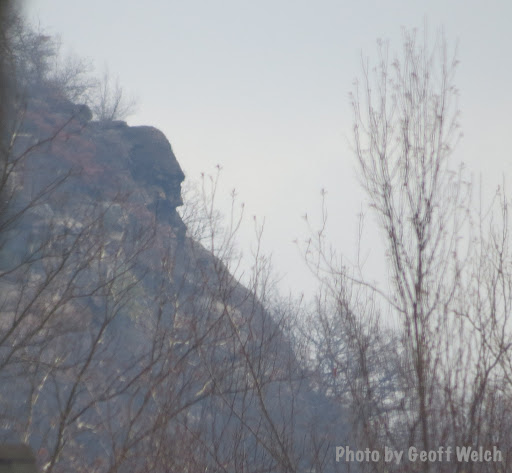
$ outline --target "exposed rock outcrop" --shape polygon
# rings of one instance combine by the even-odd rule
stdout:
[[[337,423],[339,412],[311,386],[286,333],[286,314],[266,308],[263,294],[256,294],[241,285],[217,257],[186,236],[186,229],[176,209],[183,204],[180,189],[185,176],[164,134],[151,126],[130,127],[124,122],[94,122],[88,109],[61,99],[38,96],[30,102],[13,154],[17,159],[7,202],[0,252],[0,296],[2,300],[0,358],[0,439],[29,441],[48,471],[246,471],[250,464],[252,471],[310,471],[334,440],[334,433],[346,433]]]

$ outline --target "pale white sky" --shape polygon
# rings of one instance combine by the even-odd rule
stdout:
[[[511,134],[512,130],[512,2],[508,0],[423,0],[374,0],[258,0],[146,0],[90,0],[86,2],[63,0],[26,0],[26,13],[51,33],[60,35],[66,50],[93,60],[100,72],[105,65],[118,76],[126,89],[139,97],[139,110],[128,123],[153,125],[165,132],[187,177],[197,179],[201,172],[213,172],[216,164],[222,165],[225,190],[236,188],[249,213],[266,219],[265,240],[279,273],[284,276],[282,289],[307,292],[312,283],[292,241],[306,234],[302,214],[318,215],[321,188],[327,188],[334,239],[338,247],[353,256],[358,214],[363,196],[355,178],[355,162],[346,141],[351,129],[351,112],[348,100],[354,78],[359,75],[361,52],[374,55],[376,38],[390,39],[392,49],[400,49],[401,27],[422,27],[426,19],[432,32],[442,25],[451,46],[458,41],[460,65],[456,81],[461,94],[462,126],[465,136],[456,153],[477,176],[482,172],[487,189],[512,172]],[[374,235],[366,235],[368,249],[377,252]],[[241,237],[245,243],[251,238],[246,228]]]

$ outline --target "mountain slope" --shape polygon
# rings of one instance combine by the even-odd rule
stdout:
[[[0,433],[3,440],[26,441],[38,452],[38,460],[43,471],[310,471],[329,471],[334,456],[329,447],[345,435],[337,409],[312,388],[291,344],[289,325],[292,314],[265,306],[265,286],[258,283],[250,290],[241,285],[221,260],[186,235],[187,229],[176,210],[182,203],[180,188],[184,175],[165,136],[153,127],[131,127],[121,121],[95,122],[86,106],[73,104],[54,90],[35,88],[18,116],[5,163],[7,178],[2,189],[4,205],[0,227],[0,295],[2,306],[0,325]],[[227,246],[218,249],[218,255],[226,256]],[[208,216],[201,217],[208,228]]]

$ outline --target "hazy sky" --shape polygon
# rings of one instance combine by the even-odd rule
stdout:
[[[138,111],[128,123],[153,125],[165,132],[187,177],[197,179],[201,172],[213,172],[216,164],[222,165],[224,189],[236,188],[249,213],[266,219],[265,240],[279,273],[283,276],[283,289],[307,290],[311,283],[293,240],[306,234],[302,215],[318,216],[321,188],[327,188],[334,242],[350,256],[353,252],[362,197],[355,178],[355,162],[346,143],[351,129],[351,112],[348,97],[354,79],[360,74],[361,52],[373,56],[377,38],[390,39],[392,49],[399,50],[402,27],[422,27],[426,20],[432,33],[442,25],[451,47],[458,43],[460,64],[456,81],[459,89],[464,137],[455,156],[467,163],[477,178],[482,171],[488,190],[505,174],[511,187],[512,163],[511,136],[512,130],[512,2],[508,0],[420,1],[408,0],[369,1],[325,0],[310,1],[296,0],[250,1],[234,0],[158,0],[138,1],[90,0],[86,2],[63,0],[26,0],[27,15],[63,40],[64,49],[93,60],[100,72],[106,64],[112,73],[118,76],[126,89],[140,98]],[[368,250],[376,254],[375,235],[366,235]],[[249,232],[245,229],[241,239],[249,241]]]

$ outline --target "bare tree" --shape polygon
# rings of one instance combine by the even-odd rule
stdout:
[[[231,213],[224,218],[220,217],[215,205],[220,167],[215,176],[204,176],[190,207],[186,207],[182,215],[188,216],[189,230],[196,240],[202,241],[213,257],[209,257],[200,244],[192,242],[191,253],[197,261],[203,282],[193,295],[194,320],[211,320],[208,338],[199,346],[199,359],[206,373],[206,386],[212,390],[201,412],[201,424],[208,428],[196,429],[190,419],[185,427],[198,444],[198,450],[202,452],[203,462],[215,471],[269,471],[296,472],[315,468],[319,471],[330,471],[333,467],[328,452],[336,433],[343,439],[344,430],[342,425],[334,425],[341,417],[336,405],[330,404],[323,395],[315,392],[307,371],[300,362],[304,347],[299,346],[294,333],[298,315],[296,305],[280,301],[272,275],[271,260],[261,253],[262,229],[254,219],[255,237],[252,258],[252,268],[244,278],[239,260],[242,256],[236,246],[236,238],[243,216],[244,206],[237,203],[236,193],[232,193]],[[195,328],[198,332],[204,326],[203,322]]]
[[[472,210],[471,187],[466,179],[463,167],[456,168],[450,159],[460,135],[458,120],[457,91],[453,83],[457,60],[455,54],[450,54],[443,34],[439,35],[431,48],[426,35],[420,43],[415,32],[404,31],[402,55],[391,60],[386,43],[379,43],[379,61],[374,69],[364,63],[362,80],[351,97],[354,114],[354,153],[358,163],[361,183],[384,238],[390,289],[383,289],[363,277],[361,267],[350,268],[329,249],[325,240],[325,225],[306,246],[306,259],[323,282],[323,291],[318,299],[316,344],[321,347],[315,354],[321,377],[341,402],[354,406],[360,446],[383,451],[385,445],[406,452],[411,445],[419,450],[436,450],[441,446],[466,446],[490,448],[498,442],[505,453],[509,450],[511,439],[507,428],[489,423],[498,411],[508,418],[509,392],[507,385],[511,335],[509,317],[511,279],[506,197],[502,194],[498,211],[493,218]],[[505,471],[503,463],[473,464],[458,463],[453,455],[451,461],[419,462],[398,466],[370,463],[363,465],[369,471],[461,471]]]
[[[92,96],[90,99],[90,107],[96,119],[100,121],[104,121],[123,120],[134,113],[137,103],[134,98],[128,98],[125,92],[121,86],[118,78],[114,80],[106,67],[102,77],[92,88]]]

